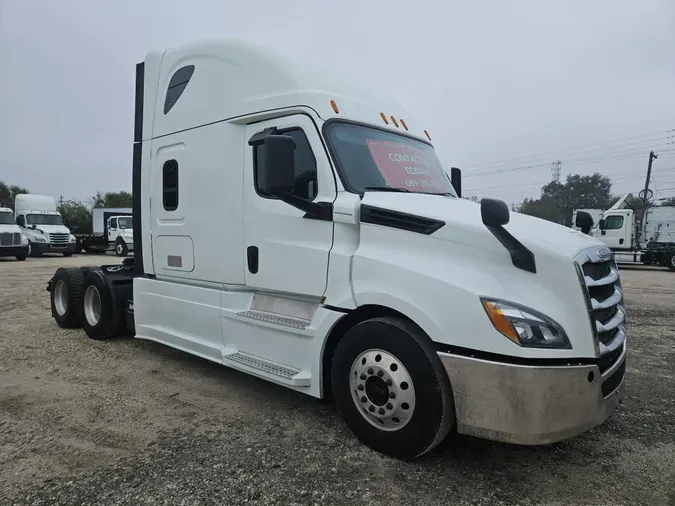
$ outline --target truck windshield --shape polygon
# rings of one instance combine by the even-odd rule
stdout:
[[[16,223],[14,221],[13,214],[9,212],[0,212],[0,225],[8,225]]]
[[[325,133],[345,185],[349,191],[362,194],[366,189],[397,190],[410,192],[448,195],[456,197],[456,193],[439,161],[434,148],[429,144],[401,135],[380,130],[375,128],[342,122],[335,122],[327,126]]]
[[[118,228],[122,229],[131,229],[133,226],[131,217],[121,217],[119,218],[118,219]]]
[[[38,226],[43,225],[61,225],[63,224],[61,216],[57,214],[28,214],[26,219],[27,225],[34,225]]]

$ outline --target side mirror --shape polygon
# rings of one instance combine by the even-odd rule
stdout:
[[[599,228],[601,231],[605,231],[606,229],[606,223],[604,218],[602,218],[599,222]]]
[[[485,226],[490,227],[500,227],[508,223],[510,219],[510,212],[508,206],[504,201],[496,199],[484,198],[480,202],[482,220]]]
[[[293,191],[295,187],[295,178],[294,155],[295,143],[292,137],[283,135],[267,135],[260,147],[261,153],[263,160],[259,167],[258,180],[258,184],[261,190],[271,194],[280,193],[289,193]]]
[[[456,167],[451,167],[451,183],[454,188],[456,192],[458,197],[461,198],[462,196],[461,172],[461,169]]]
[[[593,226],[593,220],[592,216],[588,213],[584,211],[578,211],[576,217],[575,222],[575,226],[579,227],[584,234],[588,234]]]
[[[31,224],[33,225],[30,225],[30,228],[34,230],[36,229],[36,225],[35,224]]]

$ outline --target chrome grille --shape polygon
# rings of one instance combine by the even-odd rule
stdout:
[[[19,233],[0,233],[0,246],[17,246],[21,245],[21,238]]]
[[[627,333],[623,295],[620,278],[617,266],[612,254],[607,248],[597,247],[583,252],[577,257],[576,261],[580,268],[580,274],[587,294],[590,317],[600,354],[599,366],[602,372],[611,368],[623,355]]]
[[[65,233],[49,233],[50,243],[53,246],[67,246],[69,242],[69,234]]]

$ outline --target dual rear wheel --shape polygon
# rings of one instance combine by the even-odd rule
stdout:
[[[123,329],[123,321],[112,299],[110,289],[98,267],[62,268],[57,270],[53,279],[50,294],[52,314],[58,325],[63,328],[75,328],[82,327],[90,338],[98,340],[109,338],[120,334]]]

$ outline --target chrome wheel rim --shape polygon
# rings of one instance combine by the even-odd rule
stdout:
[[[117,247],[117,251],[118,255],[121,255],[123,251],[123,248],[121,244],[118,244]]]
[[[409,422],[413,415],[415,407],[415,391],[412,379],[402,362],[389,352],[377,349],[370,349],[360,354],[352,364],[350,372],[350,388],[353,400],[362,416],[372,425],[382,430],[389,431],[399,430]]]
[[[59,316],[64,316],[67,310],[68,306],[68,294],[66,285],[63,280],[58,280],[54,288],[54,303],[55,309]]]
[[[99,323],[101,315],[101,298],[98,290],[95,286],[91,285],[86,288],[84,299],[84,311],[87,322],[92,327]]]
[[[30,256],[32,252],[32,248],[30,242],[28,244],[28,250],[27,255]]]
[[[675,266],[675,255],[671,256],[671,263],[674,268]]]

